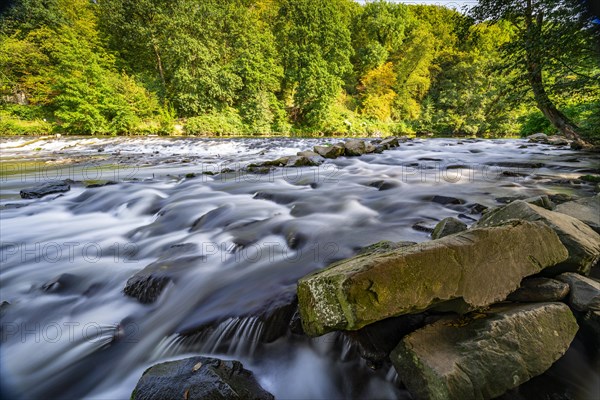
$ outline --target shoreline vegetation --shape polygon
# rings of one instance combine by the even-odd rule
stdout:
[[[497,7],[485,0],[467,14],[439,6],[409,5],[380,1],[362,4],[349,0],[245,0],[215,1],[180,0],[169,2],[106,0],[13,0],[0,16],[0,135],[158,135],[219,136],[350,136],[361,137],[403,135],[514,137],[543,132],[596,143],[600,137],[600,50],[597,45],[598,24],[591,24],[580,3],[554,8],[542,1],[535,10],[512,10],[505,0]],[[528,17],[542,15],[539,28]]]

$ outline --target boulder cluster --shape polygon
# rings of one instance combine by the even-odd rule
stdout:
[[[355,331],[387,320],[422,314],[430,323],[404,335],[385,355],[394,365],[400,379],[416,399],[489,399],[497,397],[544,372],[566,352],[580,327],[595,341],[596,351],[600,337],[600,281],[586,276],[595,274],[600,256],[600,235],[585,222],[557,211],[552,211],[524,201],[515,201],[505,206],[488,210],[470,229],[451,220],[442,220],[434,230],[434,240],[425,243],[388,247],[386,251],[367,252],[336,263],[301,279],[298,285],[299,311],[304,332],[314,337],[336,330]],[[599,195],[585,201],[594,209],[600,202]],[[587,215],[594,226],[598,217]]]

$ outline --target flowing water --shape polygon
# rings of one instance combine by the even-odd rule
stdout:
[[[290,155],[328,140],[320,139],[166,139],[160,138],[70,139],[47,140],[5,139],[0,143],[3,165],[0,198],[0,300],[11,304],[2,306],[2,345],[0,350],[3,390],[16,398],[62,398],[127,399],[144,369],[156,363],[198,353],[240,360],[276,398],[411,398],[397,385],[395,372],[388,367],[375,371],[369,369],[345,336],[335,333],[311,340],[291,333],[269,344],[260,343],[264,322],[251,316],[256,307],[293,290],[299,278],[332,262],[353,255],[362,247],[382,240],[422,242],[430,239],[425,229],[445,217],[455,216],[470,224],[479,217],[471,211],[474,204],[494,206],[505,198],[561,193],[578,196],[593,194],[593,186],[569,182],[578,176],[599,172],[600,165],[593,155],[545,145],[528,145],[518,140],[416,140],[384,153],[330,160],[319,167],[277,169],[261,176],[238,171],[247,163]],[[175,257],[185,261],[156,302],[146,305],[122,293],[128,278],[151,263]],[[33,200],[19,199],[19,190],[55,179],[73,179],[71,191]],[[219,320],[215,329],[204,335],[184,336],[180,333]],[[78,181],[116,181],[111,185],[89,188]],[[433,197],[444,196],[459,199],[450,202]],[[208,176],[224,169],[234,171]]]

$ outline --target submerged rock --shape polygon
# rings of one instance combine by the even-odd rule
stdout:
[[[129,278],[123,290],[125,295],[135,298],[144,304],[153,303],[160,296],[167,285],[177,279],[181,273],[202,263],[205,258],[201,256],[188,255],[186,256],[180,254],[197,249],[196,245],[189,243],[185,244],[172,246],[160,259],[146,267]]]
[[[558,235],[562,243],[569,250],[569,256],[567,260],[546,271],[549,275],[565,272],[577,272],[587,275],[592,267],[600,257],[600,235],[584,223],[579,220],[564,214],[547,210],[537,206],[521,201],[515,201],[505,206],[487,212],[474,226],[478,228],[484,227],[499,226],[513,219],[542,222],[554,230]]]
[[[445,301],[458,300],[472,307],[485,306],[504,299],[511,292],[518,287],[523,277],[539,273],[542,269],[564,261],[568,254],[555,232],[543,224],[520,221],[515,221],[500,227],[471,230],[437,240],[410,246],[384,253],[360,255],[334,264],[327,268],[302,278],[298,285],[299,309],[304,330],[308,335],[317,336],[333,330],[357,330],[364,326],[386,318],[422,311]]]
[[[469,321],[446,318],[415,332],[404,338],[392,353],[391,358],[398,372],[399,376],[416,399],[458,399],[465,400],[494,398],[544,372],[566,352],[578,329],[575,318],[567,306],[561,303],[540,303],[512,306],[499,306]]]
[[[57,181],[53,182],[49,182],[39,186],[32,188],[20,190],[20,194],[21,198],[25,199],[29,199],[40,198],[50,194],[60,193],[67,192],[71,189],[70,185],[65,181]]]
[[[467,225],[463,222],[457,219],[452,217],[448,217],[439,222],[434,229],[432,233],[432,239],[439,239],[449,235],[461,232],[467,230]]]
[[[273,395],[263,389],[256,380],[251,371],[245,369],[239,361],[225,361],[214,358],[200,357],[192,357],[190,358],[158,364],[146,370],[138,382],[131,396],[131,400],[188,400],[211,399],[274,399]]]
[[[580,220],[588,225],[598,233],[600,233],[600,194],[595,196],[583,198],[575,201],[566,202],[557,206],[554,211],[565,214]]]
[[[520,288],[508,296],[507,300],[518,302],[551,302],[563,300],[569,293],[569,285],[563,282],[553,279],[542,277],[536,277],[532,278],[525,278],[522,282]]]

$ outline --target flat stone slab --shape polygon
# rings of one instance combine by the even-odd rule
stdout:
[[[425,399],[440,400],[454,399],[469,400],[492,399],[544,372],[565,353],[578,330],[578,325],[568,306],[562,303],[538,303],[495,307],[484,314],[477,314],[471,320],[446,318],[407,335],[392,352],[390,357],[402,381],[417,400]]]
[[[333,330],[357,330],[368,324],[390,317],[423,311],[437,304],[451,300],[458,300],[472,307],[482,307],[504,299],[510,293],[519,287],[522,278],[538,273],[545,268],[564,261],[568,254],[555,232],[544,224],[521,221],[513,221],[509,224],[498,227],[470,230],[440,239],[377,254],[366,254],[338,262],[327,268],[302,278],[298,285],[299,310],[304,330],[308,335],[317,336]]]

